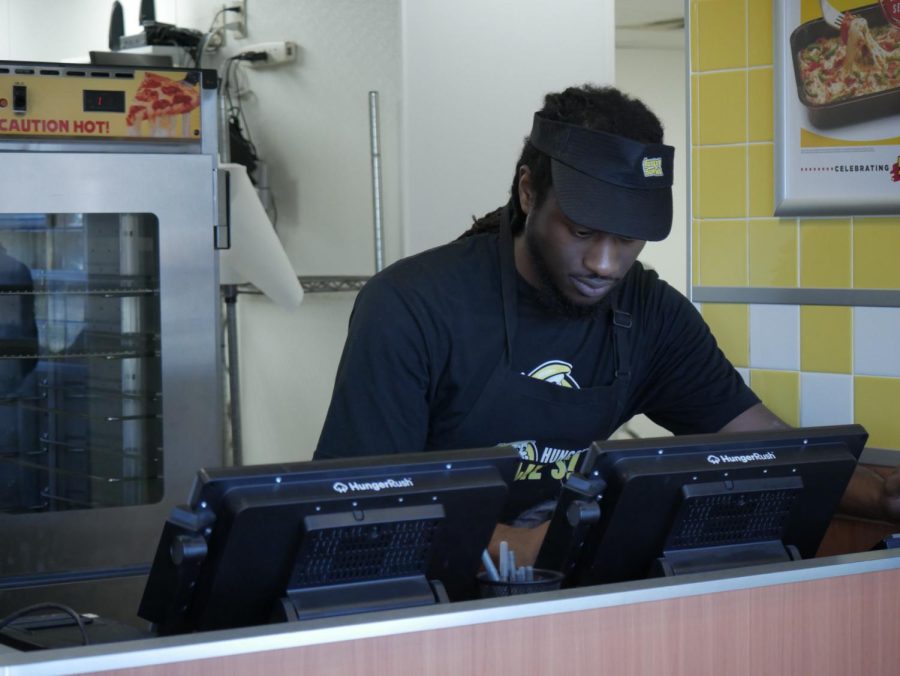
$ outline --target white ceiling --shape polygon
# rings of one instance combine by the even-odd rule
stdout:
[[[622,49],[656,49],[681,51],[684,47],[684,35],[683,24],[685,4],[684,0],[615,0],[616,30],[616,47]]]
[[[684,17],[685,0],[615,0],[616,26],[631,26]]]

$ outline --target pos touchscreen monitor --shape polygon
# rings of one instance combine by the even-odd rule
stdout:
[[[813,557],[849,482],[868,435],[859,424],[757,432],[728,433],[595,442],[564,486],[536,565],[564,572],[566,586],[581,586],[713,570]]]
[[[519,455],[513,447],[501,446],[490,448],[374,456],[199,471],[187,506],[175,508],[165,525],[137,614],[152,622],[160,635],[432,604],[474,597],[481,554],[488,543],[503,508]]]

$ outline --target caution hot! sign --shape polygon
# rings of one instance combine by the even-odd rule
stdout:
[[[199,74],[195,71],[170,71],[162,72],[138,70],[130,73],[115,72],[111,78],[76,77],[66,74],[55,75],[14,73],[0,75],[0,137],[61,137],[70,138],[161,139],[173,141],[199,141],[201,133]]]

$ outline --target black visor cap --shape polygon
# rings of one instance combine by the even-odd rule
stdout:
[[[561,209],[569,219],[581,226],[639,240],[658,241],[669,235],[672,223],[672,184],[674,148],[663,144],[646,144],[617,135],[588,129],[545,118],[536,113],[529,142],[551,158],[554,191]]]

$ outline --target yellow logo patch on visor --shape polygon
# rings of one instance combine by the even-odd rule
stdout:
[[[642,160],[642,166],[644,177],[663,176],[662,159],[661,157],[651,158],[647,157]]]

